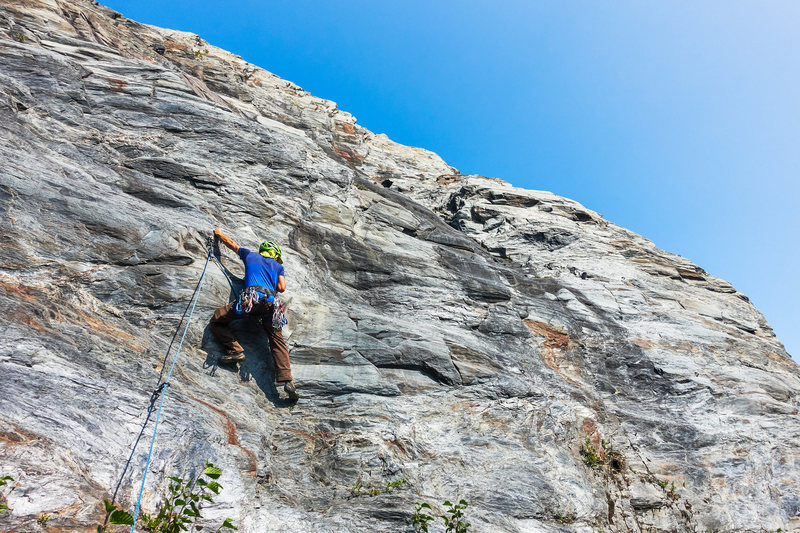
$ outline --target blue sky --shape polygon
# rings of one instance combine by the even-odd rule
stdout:
[[[106,0],[105,4],[140,22],[197,33],[212,44],[225,48],[354,114],[360,124],[402,143],[431,149],[462,172],[500,177],[519,187],[547,190],[575,199],[612,221],[642,234],[663,249],[682,255],[744,292],[765,315],[790,354],[800,358],[800,313],[793,301],[800,296],[800,276],[797,272],[800,224],[800,1],[751,2],[531,1],[431,1],[267,2],[260,0],[142,2],[130,0]]]

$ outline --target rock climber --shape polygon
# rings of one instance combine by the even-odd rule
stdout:
[[[261,320],[262,326],[268,336],[270,349],[276,367],[276,381],[284,383],[284,390],[292,401],[297,401],[299,395],[292,379],[289,354],[280,328],[273,325],[273,304],[276,293],[286,291],[285,275],[280,247],[271,241],[264,241],[257,252],[241,247],[218,228],[213,233],[224,245],[236,253],[245,265],[244,288],[236,301],[227,304],[217,309],[209,323],[210,329],[215,336],[226,348],[226,354],[218,360],[222,363],[234,363],[245,359],[244,350],[232,335],[229,325],[232,321],[250,316]]]

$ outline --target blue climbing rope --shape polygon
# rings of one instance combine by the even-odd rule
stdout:
[[[180,341],[178,345],[165,381],[159,385],[155,392],[160,392],[160,399],[152,437],[143,474],[139,493],[133,516],[133,523],[131,526],[130,533],[134,533],[135,524],[138,517],[141,502],[147,474],[152,455],[153,448],[156,436],[166,390],[170,385],[169,381],[186,335],[199,297],[200,290],[204,280],[209,262],[214,257],[213,250],[213,246],[210,246],[207,258],[199,281],[192,296],[191,303],[191,308]],[[180,329],[180,322],[177,328]]]

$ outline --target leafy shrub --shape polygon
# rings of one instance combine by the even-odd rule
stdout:
[[[384,490],[377,488],[373,488],[366,491],[371,496],[376,496],[382,493],[390,493],[393,489],[398,490],[402,489],[407,482],[405,479],[398,479],[398,480],[387,482]],[[362,486],[360,477],[350,489],[350,497],[354,497],[361,496],[362,491],[366,489]]]
[[[605,458],[604,460],[605,452],[601,444],[601,450],[596,450],[589,437],[587,437],[582,447],[580,452],[583,457],[584,463],[591,468],[601,468],[605,463]]]
[[[444,505],[447,509],[447,515],[442,515],[446,528],[446,533],[466,533],[470,525],[469,523],[463,521],[463,511],[469,504],[463,499],[462,498],[457,505],[445,500]]]
[[[223,486],[216,481],[222,474],[221,470],[207,460],[203,471],[193,479],[186,480],[176,477],[170,477],[169,495],[161,505],[157,514],[153,516],[142,512],[140,517],[142,530],[152,533],[181,533],[189,530],[196,520],[201,519],[201,507],[203,502],[213,503],[212,493],[218,496]],[[134,522],[133,516],[107,500],[104,500],[106,515],[105,524],[97,526],[97,533],[109,533],[105,526],[113,524],[132,526]],[[231,518],[226,518],[215,532],[220,533],[223,529],[236,530]]]
[[[393,489],[401,490],[407,482],[405,479],[400,479],[386,483],[385,492],[388,493]]]
[[[446,500],[443,505],[447,509],[445,515],[440,515],[445,524],[445,533],[467,533],[470,524],[464,520],[464,510],[469,504],[462,498],[456,505]],[[426,511],[432,511],[430,504],[417,502],[415,512],[412,516],[412,525],[416,533],[428,533],[429,522],[435,521],[435,517],[426,513]]]
[[[428,522],[436,519],[432,515],[426,514],[425,509],[431,512],[431,508],[430,504],[417,502],[415,512],[412,516],[412,524],[416,533],[428,533]]]

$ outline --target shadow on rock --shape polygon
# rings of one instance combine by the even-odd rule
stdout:
[[[274,361],[271,354],[268,340],[258,317],[248,317],[232,322],[231,327],[234,335],[245,351],[245,359],[237,363],[220,363],[219,359],[225,354],[225,349],[216,340],[207,325],[204,331],[202,342],[202,346],[207,355],[202,368],[209,370],[209,375],[214,376],[218,369],[229,372],[237,372],[241,382],[248,382],[254,380],[256,384],[263,392],[268,400],[276,407],[282,408],[294,405],[290,400],[281,397],[274,381],[275,375]]]

